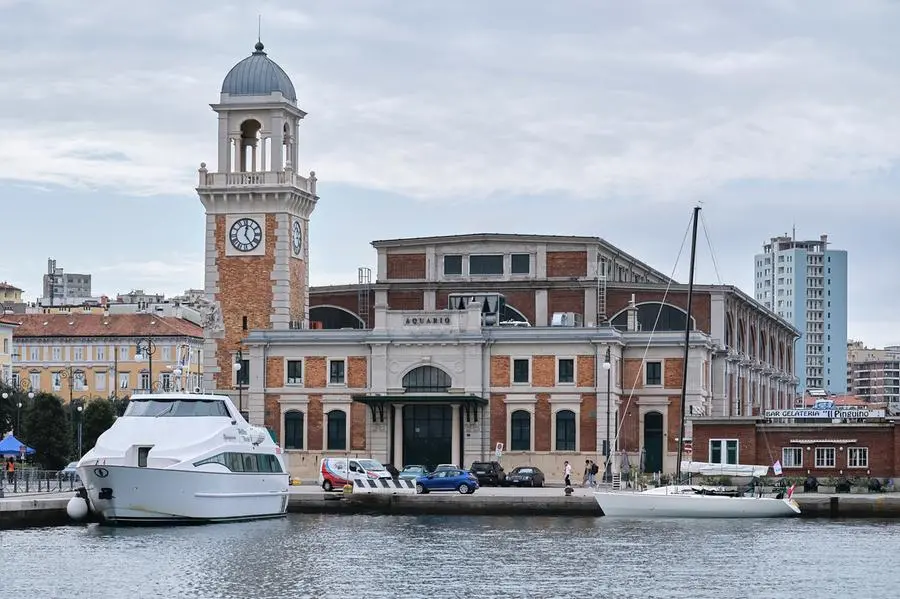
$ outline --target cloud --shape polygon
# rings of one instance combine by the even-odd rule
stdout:
[[[831,181],[865,177],[892,167],[900,157],[900,120],[894,110],[900,91],[892,66],[878,60],[878,49],[830,29],[809,30],[796,3],[771,2],[768,17],[707,2],[686,11],[654,4],[657,13],[651,19],[636,6],[619,11],[609,4],[574,3],[570,19],[557,28],[541,27],[543,18],[556,25],[559,18],[535,4],[532,18],[501,19],[505,5],[446,11],[444,6],[399,9],[388,2],[346,12],[340,3],[310,2],[299,10],[286,3],[268,2],[263,8],[268,51],[293,77],[308,117],[301,128],[304,163],[328,180],[436,200],[489,197],[496,194],[560,193],[583,198],[633,197],[676,200],[711,191],[738,180]],[[255,16],[237,3],[134,7],[115,28],[108,1],[77,8],[58,2],[44,2],[33,8],[13,4],[7,26],[21,28],[40,18],[46,30],[62,31],[60,37],[2,42],[17,59],[5,62],[0,71],[12,91],[0,103],[18,118],[0,125],[19,129],[17,148],[3,150],[0,178],[67,185],[109,186],[139,194],[193,194],[193,170],[200,161],[215,162],[215,116],[207,110],[227,69],[249,51],[255,32]],[[853,16],[898,21],[900,13],[870,1],[854,11],[824,8],[818,20],[853,25]],[[64,151],[65,137],[82,146],[80,156]],[[97,155],[118,153],[118,160],[100,160]],[[247,40],[246,49],[221,40]],[[56,120],[75,121],[78,125],[51,126]]]

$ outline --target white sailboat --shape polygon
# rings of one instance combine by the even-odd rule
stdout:
[[[749,488],[742,492],[701,485],[679,484],[682,473],[701,475],[715,475],[756,478],[767,475],[769,467],[753,465],[728,465],[699,462],[682,462],[682,452],[683,442],[679,443],[675,484],[642,491],[595,491],[594,496],[606,517],[647,518],[758,518],[794,516],[800,514],[800,507],[792,497],[793,487],[779,492],[774,497],[765,497]],[[693,230],[690,263],[684,347],[684,365],[688,364],[690,340],[697,228],[700,206],[694,208],[692,222]],[[688,368],[683,368],[679,441],[685,439],[685,416],[687,377]]]

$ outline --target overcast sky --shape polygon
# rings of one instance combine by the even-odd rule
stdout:
[[[816,238],[823,233],[850,255],[850,335],[877,346],[900,342],[896,240],[900,227],[897,162],[900,157],[900,7],[897,2],[869,0],[674,1],[529,0],[228,2],[158,0],[124,5],[110,0],[0,0],[0,202],[4,237],[0,276],[37,297],[48,256],[68,271],[93,273],[95,294],[114,294],[136,288],[171,294],[202,285],[203,211],[194,191],[200,161],[215,165],[216,118],[210,107],[229,68],[252,52],[260,13],[265,50],[291,76],[307,116],[300,128],[301,171],[316,170],[321,198],[310,227],[312,283],[353,283],[358,266],[376,266],[372,239],[470,232],[599,235],[665,272],[672,272],[693,204],[701,200],[712,248],[701,240],[697,282],[735,284],[753,293],[753,256],[768,238],[796,229],[798,237]],[[687,255],[678,262],[677,278],[686,281]]]

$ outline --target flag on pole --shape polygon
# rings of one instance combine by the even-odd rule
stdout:
[[[780,461],[781,460],[776,460],[774,464],[773,465],[773,470],[775,475],[777,476],[781,476],[782,474],[782,467]]]

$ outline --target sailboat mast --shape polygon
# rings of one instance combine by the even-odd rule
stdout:
[[[685,432],[686,406],[686,394],[688,377],[689,347],[691,328],[692,307],[698,222],[700,205],[693,208],[692,236],[689,273],[687,307],[684,344],[683,365],[680,411],[680,424],[677,455],[675,484],[679,484],[681,479],[681,470]]]

